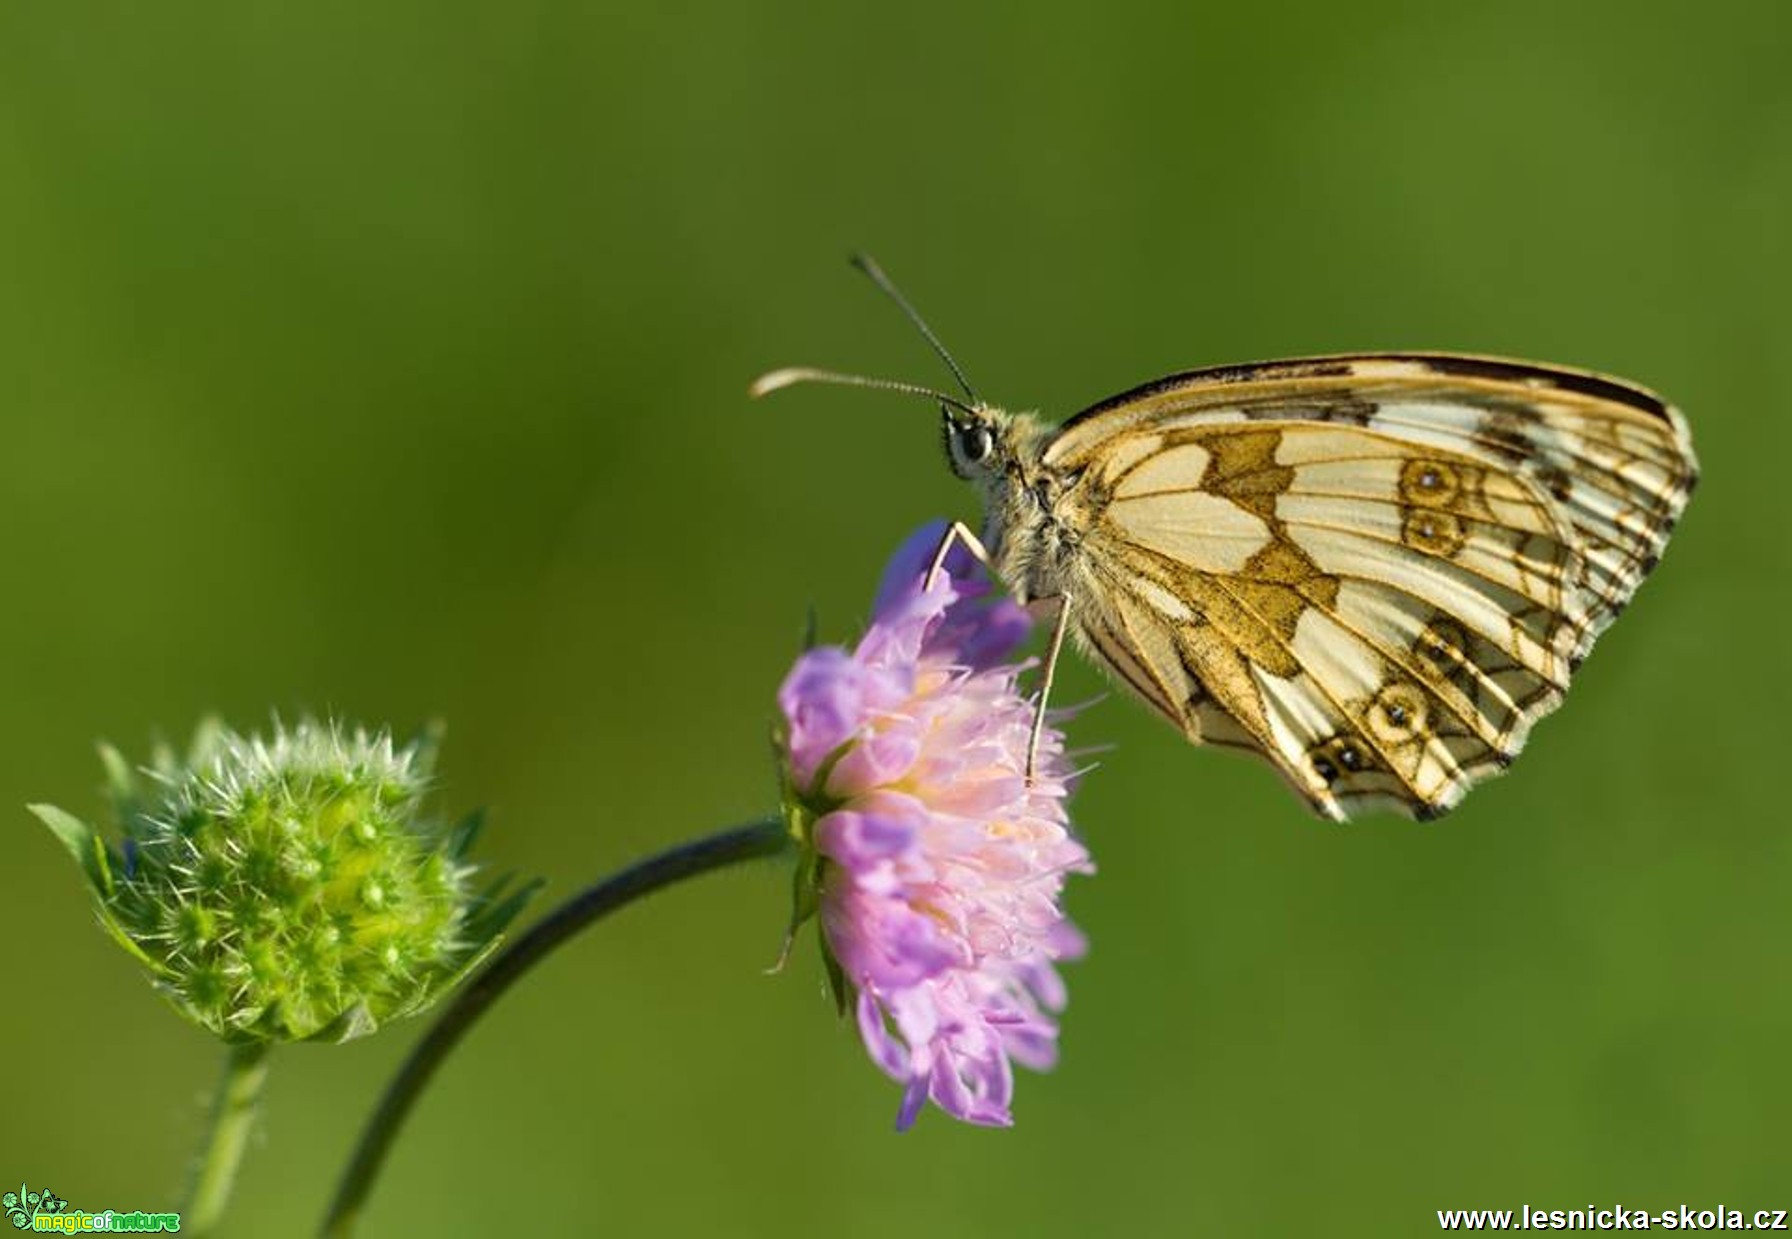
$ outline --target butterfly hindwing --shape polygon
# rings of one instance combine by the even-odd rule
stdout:
[[[1182,375],[1113,399],[1067,423],[1045,450],[1044,463],[1081,492],[1091,518],[1080,547],[1075,617],[1084,645],[1144,699],[1198,741],[1247,748],[1267,757],[1320,812],[1339,818],[1376,803],[1431,817],[1453,806],[1475,781],[1508,765],[1535,720],[1559,703],[1573,668],[1654,564],[1690,490],[1696,469],[1680,416],[1642,389],[1577,372],[1465,356],[1382,355],[1270,363]]]

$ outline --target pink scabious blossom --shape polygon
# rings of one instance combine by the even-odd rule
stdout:
[[[887,568],[870,628],[853,651],[827,646],[804,653],[779,690],[788,813],[807,857],[798,877],[797,920],[818,914],[829,971],[842,1007],[854,1000],[860,1034],[873,1060],[905,1088],[896,1126],[909,1128],[927,1099],[959,1119],[988,1126],[1011,1124],[1012,1062],[1043,1071],[1055,1063],[1058,1014],[1067,996],[1054,964],[1081,956],[1085,944],[1057,903],[1067,874],[1093,871],[1087,851],[1070,832],[1064,806],[1070,777],[1060,732],[1046,726],[1031,783],[1025,765],[1034,708],[1017,690],[1022,666],[1008,661],[1031,628],[1027,614],[1014,602],[993,596],[986,575],[962,547],[955,549],[929,589],[924,578],[946,528],[936,523],[913,534]]]

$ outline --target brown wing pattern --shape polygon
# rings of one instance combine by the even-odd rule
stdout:
[[[1378,355],[1301,360],[1191,373],[1120,396],[1068,422],[1045,450],[1044,464],[1068,480],[1089,517],[1077,555],[1073,618],[1083,646],[1140,697],[1196,739],[1265,755],[1321,813],[1338,819],[1379,804],[1428,818],[1453,807],[1476,781],[1509,765],[1535,720],[1559,704],[1573,669],[1658,559],[1697,474],[1681,417],[1645,390],[1577,371],[1455,355]]]

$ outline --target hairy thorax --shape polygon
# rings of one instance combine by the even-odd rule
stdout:
[[[998,574],[1022,603],[1063,596],[1072,580],[1079,546],[1097,514],[1095,497],[1084,492],[1080,474],[1062,475],[1043,464],[1043,452],[1055,429],[1026,414],[994,413],[999,445],[995,465],[983,480],[986,517],[982,535]]]

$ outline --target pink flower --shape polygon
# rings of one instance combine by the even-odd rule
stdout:
[[[991,598],[988,581],[968,554],[956,549],[930,590],[922,582],[945,526],[919,530],[895,555],[879,592],[873,623],[854,651],[819,647],[802,655],[780,689],[789,812],[809,858],[798,894],[798,919],[817,912],[834,984],[851,989],[862,1039],[874,1061],[905,1087],[897,1128],[909,1127],[928,1098],[953,1116],[979,1124],[1010,1125],[1013,1061],[1039,1071],[1052,1067],[1065,991],[1054,964],[1083,954],[1084,943],[1057,903],[1067,874],[1092,871],[1088,853],[1070,832],[1064,807],[1069,776],[1060,733],[1047,725],[1031,783],[1025,769],[1034,706],[1017,691],[1021,666],[1006,662],[1030,630],[1026,613],[1007,599]]]

